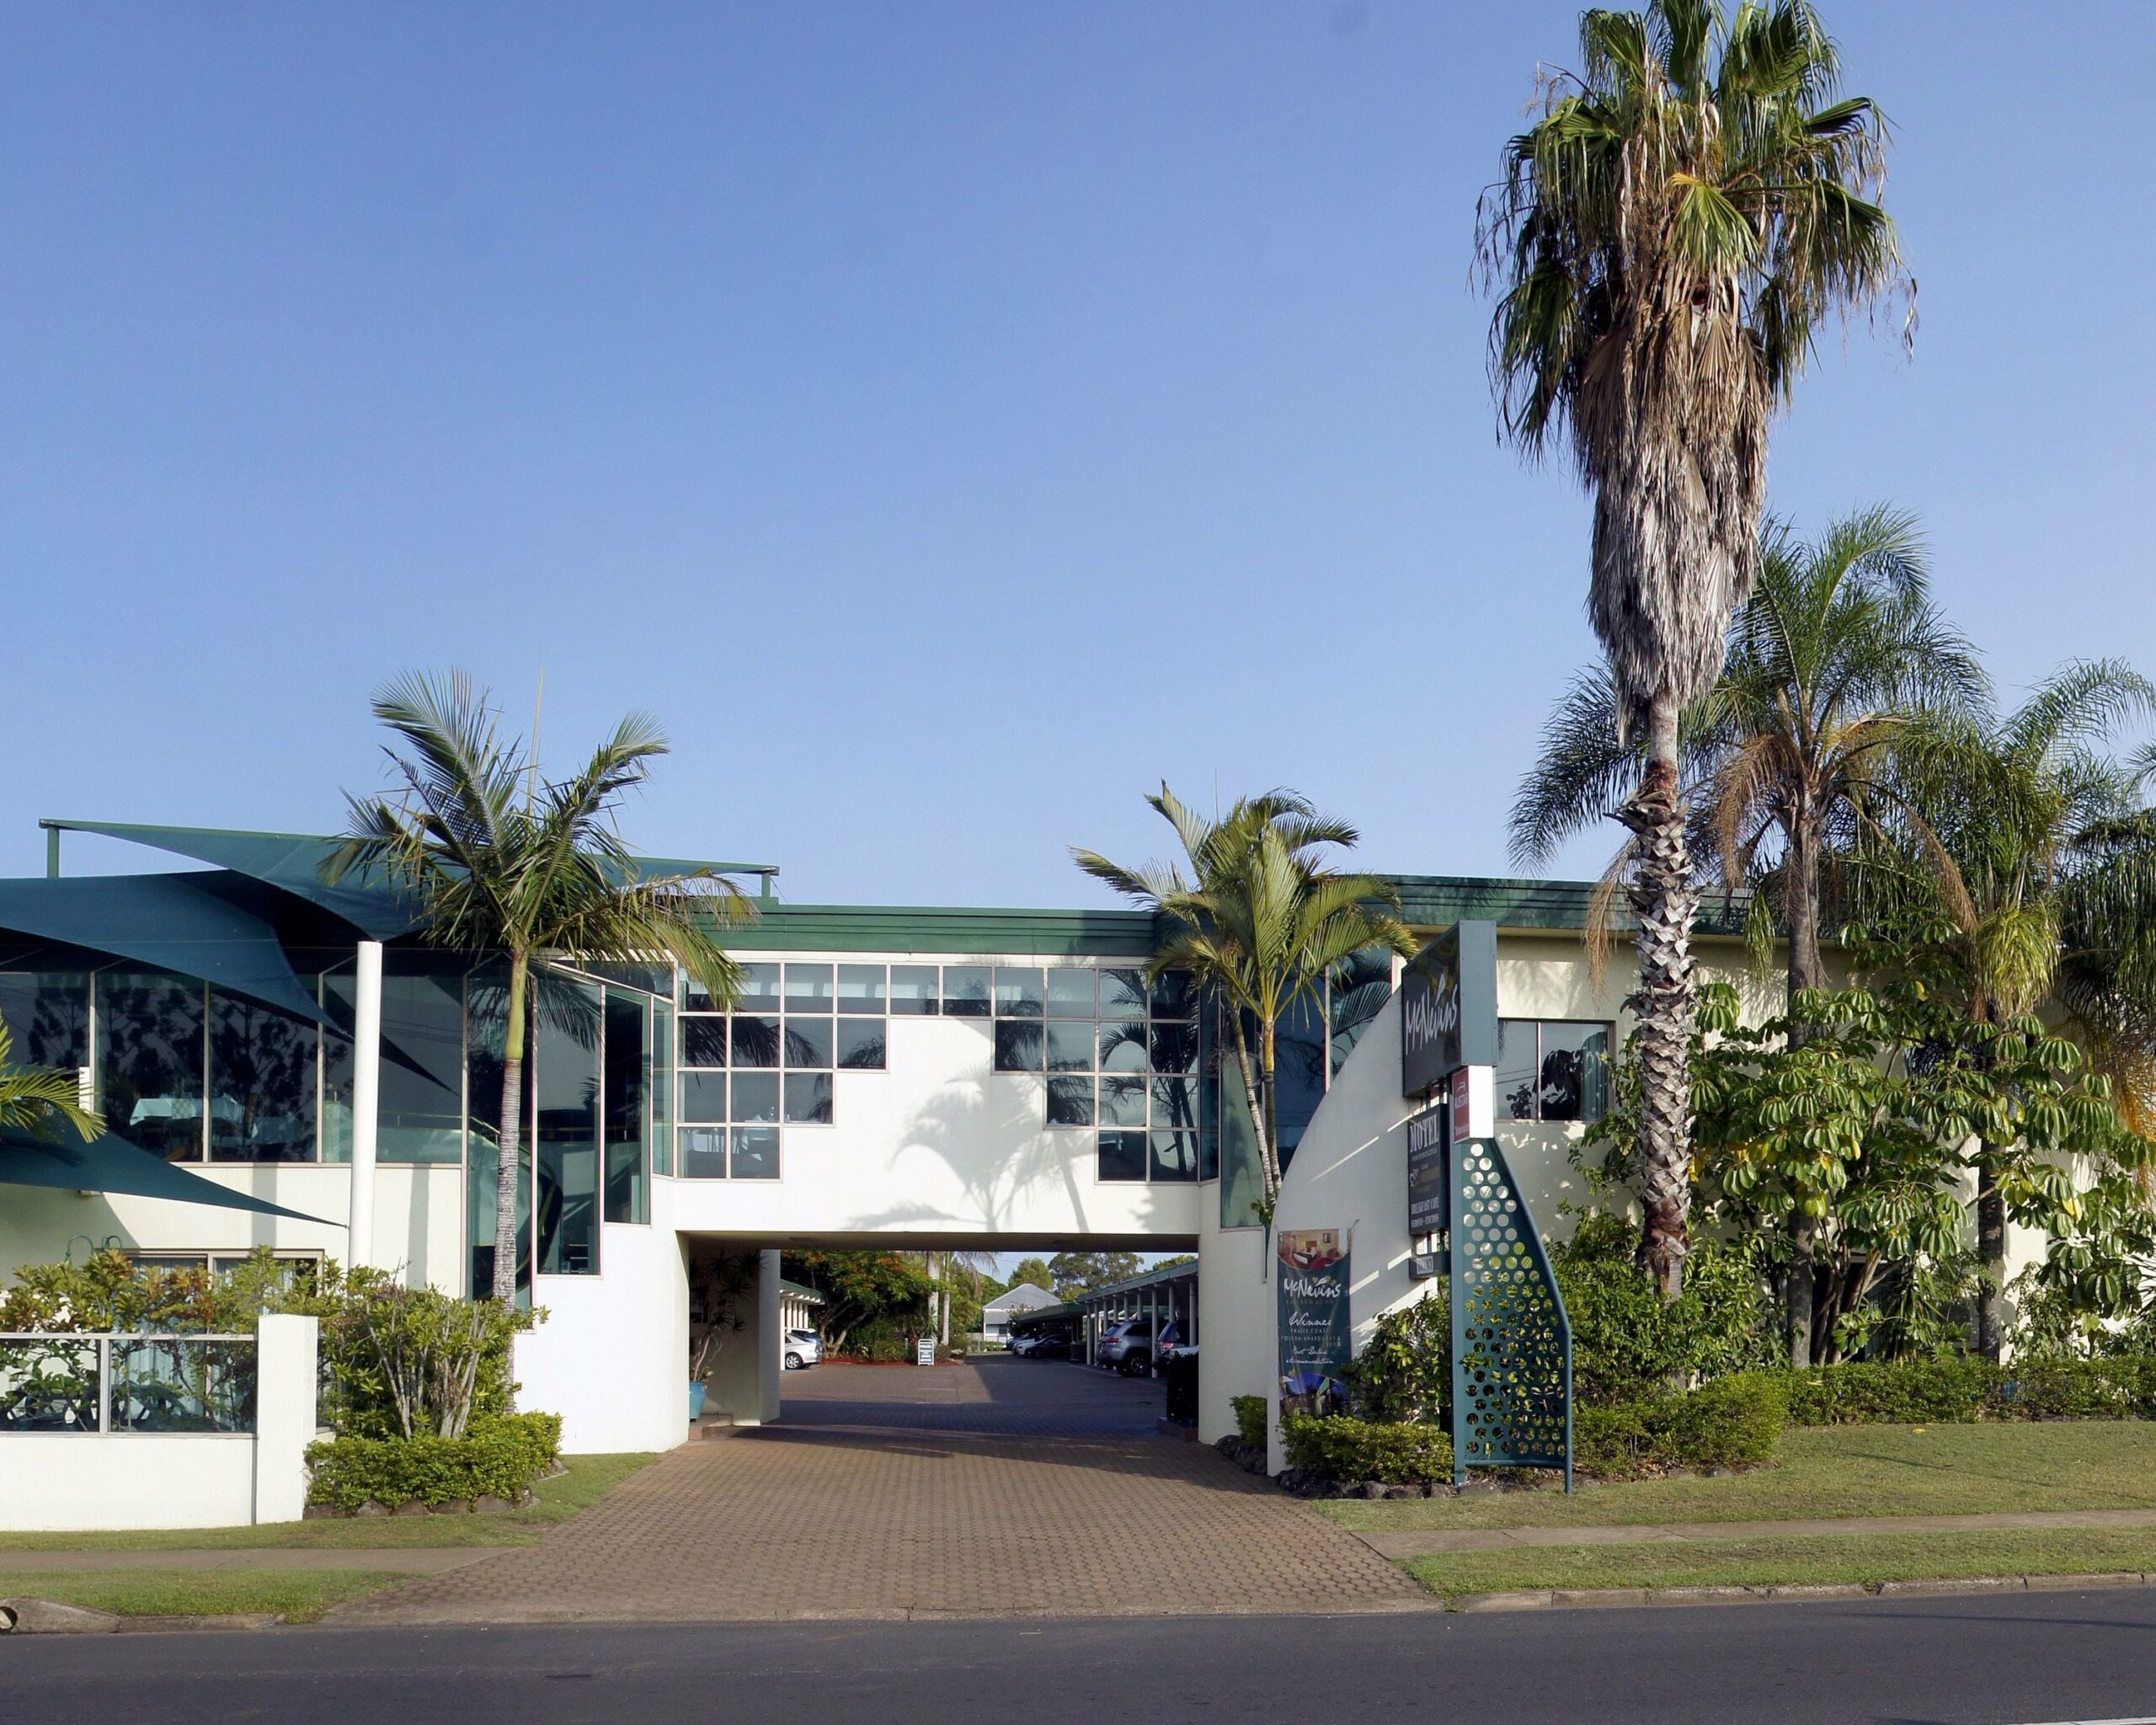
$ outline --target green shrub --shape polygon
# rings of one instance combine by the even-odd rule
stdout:
[[[2156,1417],[2156,1356],[2117,1355],[2084,1359],[2035,1359],[2000,1365],[1972,1355],[1899,1362],[1853,1362],[1777,1374],[1785,1382],[1791,1422],[1808,1425],[1881,1423],[1911,1424],[2055,1418],[2115,1418]]]
[[[1449,1481],[1454,1457],[1449,1435],[1438,1427],[1417,1423],[1370,1423],[1344,1416],[1289,1415],[1282,1419],[1283,1447],[1289,1466],[1330,1480],[1348,1483],[1374,1480],[1390,1484],[1417,1485]]]
[[[1443,1426],[1448,1421],[1450,1397],[1451,1359],[1449,1295],[1441,1289],[1380,1316],[1363,1351],[1343,1371],[1358,1417],[1376,1423],[1419,1422]]]
[[[1267,1446],[1267,1401],[1263,1396],[1243,1395],[1231,1397],[1230,1403],[1239,1435],[1244,1445],[1262,1450]]]
[[[412,1500],[435,1506],[489,1496],[515,1502],[551,1468],[558,1456],[561,1423],[558,1414],[491,1414],[475,1420],[463,1439],[342,1437],[309,1446],[310,1503],[331,1505],[350,1514],[371,1500],[392,1507]]]
[[[1787,1416],[1785,1385],[1773,1374],[1739,1373],[1721,1378],[1688,1392],[1598,1405],[1578,1405],[1575,1411],[1575,1465],[1579,1471],[1604,1477],[1622,1478],[1678,1466],[1691,1467],[1751,1466],[1770,1460]]]
[[[1575,1394],[1582,1402],[1614,1402],[1659,1395],[1670,1383],[1716,1376],[1774,1364],[1774,1316],[1771,1298],[1745,1255],[1707,1240],[1699,1243],[1687,1258],[1683,1295],[1675,1303],[1666,1302],[1652,1279],[1636,1262],[1636,1231],[1623,1217],[1593,1211],[1581,1217],[1575,1236],[1554,1251],[1553,1265],[1572,1327]]]

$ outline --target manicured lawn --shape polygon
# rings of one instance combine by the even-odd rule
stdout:
[[[2156,1508],[2156,1422],[2090,1422],[1796,1429],[1784,1434],[1776,1466],[1740,1474],[1604,1485],[1583,1484],[1569,1498],[1555,1490],[1396,1502],[1321,1501],[1314,1506],[1346,1526],[1365,1530],[1631,1525],[1673,1522]]]
[[[370,1549],[529,1545],[547,1525],[569,1519],[654,1458],[641,1453],[565,1457],[565,1471],[536,1486],[534,1503],[524,1508],[489,1514],[460,1514],[315,1520],[244,1527],[93,1533],[0,1533],[0,1551],[100,1549],[189,1550],[253,1548]],[[270,1610],[264,1607],[229,1607],[232,1610]]]
[[[1806,1537],[1591,1547],[1518,1548],[1446,1554],[1406,1560],[1404,1567],[1427,1587],[1452,1600],[1468,1594],[1513,1590],[1884,1582],[1999,1575],[2088,1573],[2156,1569],[2156,1530],[2042,1530]]]
[[[86,1606],[126,1616],[277,1613],[290,1621],[312,1621],[334,1605],[410,1578],[382,1572],[345,1569],[259,1571],[146,1569],[86,1572],[0,1571],[0,1597],[24,1596]]]

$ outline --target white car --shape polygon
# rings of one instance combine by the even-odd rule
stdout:
[[[814,1332],[808,1330],[787,1330],[783,1336],[783,1369],[789,1370],[802,1370],[821,1362],[822,1345],[821,1338]]]

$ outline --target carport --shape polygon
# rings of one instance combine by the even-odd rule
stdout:
[[[1097,1362],[1099,1340],[1108,1325],[1129,1318],[1150,1317],[1156,1338],[1165,1324],[1174,1323],[1183,1344],[1198,1342],[1198,1263],[1193,1257],[1088,1292],[1060,1304],[1029,1311],[1011,1323],[1012,1335],[1027,1335],[1058,1328],[1068,1330],[1073,1338],[1074,1356],[1090,1365]]]

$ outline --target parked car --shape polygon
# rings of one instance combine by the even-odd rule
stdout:
[[[1171,1321],[1162,1327],[1155,1354],[1157,1364],[1163,1366],[1186,1351],[1195,1354],[1195,1345],[1183,1340],[1183,1326],[1178,1322]]]
[[[1097,1363],[1129,1377],[1150,1375],[1155,1356],[1154,1322],[1148,1316],[1118,1321],[1107,1326],[1097,1349]]]
[[[1043,1331],[1030,1332],[1015,1339],[1012,1350],[1024,1359],[1066,1359],[1070,1357],[1070,1343],[1068,1335],[1060,1332]]]
[[[798,1370],[820,1363],[823,1345],[820,1337],[812,1330],[788,1330],[784,1333],[783,1366],[786,1370]]]

